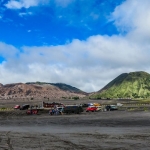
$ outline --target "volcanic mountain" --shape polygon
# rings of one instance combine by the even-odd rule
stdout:
[[[146,98],[150,97],[150,74],[142,71],[138,71],[140,72],[136,72],[124,73],[120,75],[113,80],[100,90],[99,91],[95,93],[90,96],[92,98],[98,98],[96,99],[105,98]]]
[[[41,82],[30,82],[28,83],[20,83],[8,84],[4,85],[0,84],[0,99],[44,99],[42,98],[53,99],[69,98],[80,97],[84,97],[87,93],[84,92],[76,88],[69,85],[63,84],[61,83],[57,84],[53,84]]]

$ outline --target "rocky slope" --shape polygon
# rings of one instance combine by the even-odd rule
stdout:
[[[69,98],[80,97],[84,97],[86,93],[81,91],[82,92],[79,92],[80,90],[78,92],[66,90],[62,90],[62,89],[56,86],[49,84],[42,84],[32,83],[28,84],[22,83],[16,83],[14,84],[8,84],[4,85],[0,84],[0,99],[34,99],[54,99]]]

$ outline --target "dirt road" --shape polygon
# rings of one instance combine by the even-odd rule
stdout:
[[[150,150],[150,112],[140,111],[142,112],[113,111],[112,112],[105,112],[83,113],[80,115],[70,115],[54,116],[50,116],[47,114],[35,115],[29,116],[17,114],[7,113],[0,113],[0,150],[55,150],[82,150],[131,150]]]

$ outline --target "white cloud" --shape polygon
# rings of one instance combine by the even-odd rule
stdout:
[[[89,37],[86,41],[75,40],[65,45],[52,46],[34,47],[27,47],[25,46],[20,49],[14,47],[0,42],[0,54],[5,57],[7,61],[0,64],[0,75],[1,77],[0,82],[6,84],[4,83],[21,82],[37,81],[54,82],[63,82],[74,86],[86,91],[90,92],[99,90],[110,81],[120,74],[125,72],[138,71],[146,71],[150,73],[150,66],[149,68],[150,60],[149,58],[150,54],[150,27],[150,20],[149,16],[150,12],[150,4],[149,0],[145,0],[143,4],[140,0],[128,0],[122,4],[115,9],[111,16],[114,23],[120,31],[127,33],[124,36],[123,34],[110,36],[104,36],[98,35]]]
[[[0,55],[9,59],[11,59],[15,57],[19,51],[18,52],[17,48],[14,47],[14,46],[6,44],[2,42],[0,42]]]
[[[35,7],[37,6],[49,4],[49,3],[53,2],[57,5],[55,6],[66,7],[70,4],[76,1],[74,0],[11,0],[6,4],[5,5],[6,7],[10,9],[16,9],[27,8],[27,9],[31,7]]]
[[[54,0],[54,1],[58,7],[59,6],[66,7],[67,6],[76,0]]]
[[[147,31],[148,27],[147,25],[150,25],[150,10],[149,12],[150,1],[148,0],[146,0],[143,2],[139,0],[127,0],[121,5],[116,7],[115,11],[112,14],[113,18],[115,21],[115,25],[121,29],[122,30],[127,30],[127,32],[129,28],[134,29],[142,29],[142,31],[146,29]]]
[[[46,4],[50,1],[48,0],[18,0],[20,1],[16,0],[10,0],[10,2],[9,0],[7,4],[4,5],[8,8],[11,9],[18,9],[25,8],[34,7],[42,4]]]
[[[34,13],[30,12],[25,12],[27,13],[19,13],[19,16],[24,17],[22,16],[31,15]]]
[[[68,44],[60,46],[30,47],[22,47],[21,52],[16,60],[13,57],[8,59],[8,62],[3,63],[0,68],[4,71],[1,74],[1,83],[12,82],[24,82],[35,81],[58,82],[63,82],[77,87],[83,90],[90,91],[94,91],[99,90],[103,86],[121,73],[125,72],[132,71],[139,69],[142,70],[149,67],[150,60],[148,55],[143,55],[143,48],[135,44],[130,44],[130,41],[128,41],[122,37],[112,36],[114,37],[102,36],[93,36],[84,41],[75,40]],[[7,77],[11,74],[11,77],[8,81]],[[13,52],[16,53],[16,51]]]

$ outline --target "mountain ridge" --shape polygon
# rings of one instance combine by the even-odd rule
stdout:
[[[6,85],[0,84],[0,99],[46,99],[44,98],[51,99],[58,99],[67,98],[80,97],[78,98],[84,97],[87,93],[84,92],[74,87],[68,85],[68,87],[72,87],[72,90],[63,90],[57,86],[51,85],[52,84],[47,84],[43,82],[37,82],[39,83],[33,82],[29,82],[31,83],[20,83],[4,84]]]
[[[87,93],[77,88],[67,84],[63,83],[54,83],[42,82],[36,81],[38,82],[28,82],[25,84],[37,84],[42,85],[43,84],[52,85],[57,87],[65,91],[68,91],[76,93],[80,93],[87,94]]]

